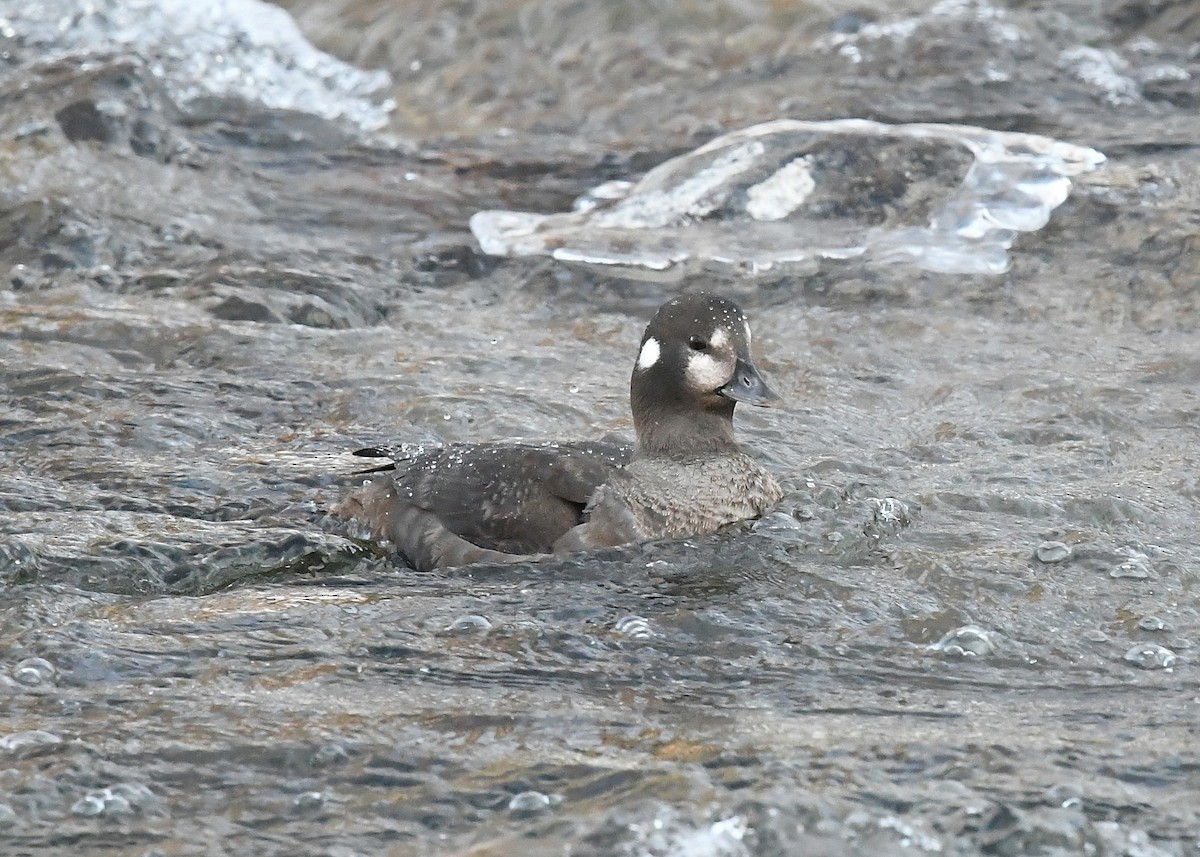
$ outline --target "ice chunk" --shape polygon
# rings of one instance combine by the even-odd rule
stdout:
[[[609,183],[583,196],[570,212],[551,214],[483,210],[471,218],[470,226],[485,253],[496,255],[543,255],[635,278],[673,280],[693,271],[718,269],[751,276],[814,269],[820,260],[859,257],[870,263],[906,262],[927,270],[955,273],[1000,274],[1009,267],[1008,251],[1017,233],[1039,230],[1068,195],[1072,177],[1099,167],[1106,158],[1098,151],[1036,135],[941,124],[890,125],[856,118],[821,122],[778,120],[733,132],[655,168],[634,184]]]
[[[755,220],[781,220],[796,210],[816,187],[807,158],[797,158],[782,167],[760,183],[747,188],[747,213]]]
[[[314,48],[285,10],[260,0],[24,0],[4,12],[3,28],[23,43],[38,48],[44,58],[83,52],[96,54],[131,53],[146,62],[184,112],[207,98],[236,98],[268,108],[305,112],[333,120],[346,120],[364,131],[383,127],[393,105],[374,95],[390,82],[385,71],[362,71]]]

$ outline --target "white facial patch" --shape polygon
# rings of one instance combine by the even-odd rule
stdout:
[[[709,354],[702,352],[694,352],[688,356],[685,373],[690,386],[695,389],[709,391],[715,390],[729,381],[730,375],[728,366]]]
[[[660,357],[661,349],[659,343],[653,336],[646,340],[642,347],[637,360],[637,368],[641,370],[646,370],[655,365]]]
[[[715,351],[721,351],[727,346],[729,339],[726,329],[722,327],[718,327],[713,332],[709,340],[710,348]]]

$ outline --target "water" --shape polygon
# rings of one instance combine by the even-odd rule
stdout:
[[[289,6],[324,59],[260,3],[210,4],[230,25],[177,30],[145,13],[156,42],[121,42],[113,5],[91,3],[83,29],[54,30],[65,4],[0,4],[0,586],[0,854],[182,854],[347,855],[488,852],[687,855],[994,853],[1194,854],[1200,828],[1195,798],[1197,425],[1200,170],[1195,22],[1169,8],[950,4],[812,9],[781,4],[520,4],[511,10],[443,4],[417,9],[361,0],[298,0]],[[824,261],[812,273],[683,268],[677,284],[613,277],[544,256],[489,257],[467,227],[477,211],[566,212],[580,198],[597,213],[654,171],[728,134],[776,120],[858,117],[895,125],[959,125],[1051,139],[1109,159],[1078,174],[1045,224],[1013,236],[1003,272],[951,274],[879,257]],[[714,536],[522,565],[415,574],[324,515],[359,478],[355,447],[485,439],[629,437],[626,384],[644,322],[669,293],[700,286],[736,296],[754,324],[756,361],[788,407],[738,415],[740,434],[788,490],[773,514]],[[228,54],[259,70],[201,110],[181,109],[197,65],[155,63],[155,55],[210,55],[202,38],[231,38]],[[958,188],[975,159],[936,148],[921,187]],[[797,167],[755,196],[758,213],[789,197]],[[929,213],[901,195],[887,217]],[[1095,73],[1090,47],[1129,85]]]

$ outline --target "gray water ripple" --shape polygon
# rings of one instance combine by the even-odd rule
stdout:
[[[0,81],[0,388],[0,621],[5,845],[25,853],[225,850],[268,855],[474,850],[673,854],[718,847],[749,853],[913,853],[937,840],[945,853],[1073,851],[1187,854],[1200,829],[1195,800],[1196,603],[1197,291],[1196,28],[1172,5],[1130,19],[1097,8],[945,3],[908,17],[872,1],[851,11],[748,4],[526,4],[518,13],[492,6],[285,0],[315,45],[390,71],[400,146],[366,144],[354,124],[225,100],[181,121],[170,87],[134,56],[50,60],[10,34]],[[773,273],[751,282],[711,271],[673,286],[616,279],[543,259],[484,257],[466,224],[476,210],[564,211],[590,188],[639,176],[732,130],[782,116],[843,117],[853,113],[901,124],[937,122],[1043,134],[1109,155],[1105,168],[1073,177],[1071,194],[1043,227],[1018,237],[1001,278],[835,262],[805,277]],[[647,316],[671,293],[699,287],[734,295],[753,321],[755,358],[788,407],[737,414],[739,437],[788,489],[768,518],[711,536],[517,564],[420,574],[326,515],[355,480],[352,448],[492,439],[630,437],[627,376]],[[1083,44],[1123,61],[1139,97],[1119,106],[1059,60]],[[844,200],[854,213],[901,187],[887,170],[833,174],[865,179]],[[983,629],[996,650],[970,658],[929,648],[967,628]],[[966,160],[918,162],[916,190],[954,185]],[[71,807],[108,790],[120,815],[74,815]],[[508,810],[513,798],[531,792],[563,801],[533,814]],[[1124,659],[1153,645],[1175,655],[1171,667]],[[907,198],[892,222],[930,213],[928,202]],[[797,166],[755,193],[759,214]],[[1044,563],[1037,547],[1057,541],[1069,555]],[[1149,575],[1110,576],[1140,555]]]

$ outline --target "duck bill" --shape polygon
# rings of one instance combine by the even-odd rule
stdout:
[[[782,403],[782,398],[770,388],[749,359],[738,358],[733,378],[727,383],[715,391],[719,394],[736,402],[765,407],[779,407]]]

